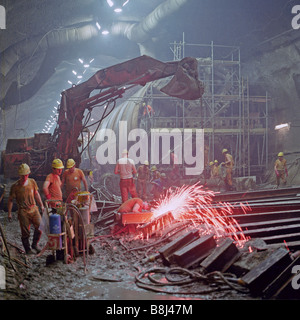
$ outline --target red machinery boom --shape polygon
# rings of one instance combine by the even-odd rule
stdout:
[[[95,105],[120,98],[127,89],[135,85],[144,85],[149,82],[171,76],[174,76],[167,85],[160,90],[167,95],[187,100],[194,100],[199,99],[203,95],[204,89],[202,84],[198,79],[198,64],[196,59],[188,57],[178,61],[164,63],[148,56],[141,56],[136,58],[98,71],[89,79],[81,84],[72,86],[72,87],[62,92],[57,125],[53,135],[49,134],[35,134],[35,137],[24,139],[27,141],[15,141],[21,139],[8,139],[6,151],[4,153],[4,176],[10,178],[15,178],[17,171],[17,167],[23,162],[27,162],[31,167],[32,174],[38,178],[42,178],[49,169],[53,157],[58,157],[65,161],[68,158],[73,158],[79,166],[81,161],[78,147],[78,139],[84,128],[83,124],[84,112]],[[91,97],[91,92],[98,89],[101,92]],[[19,149],[11,148],[12,145],[20,145]]]
[[[197,62],[195,58],[185,58],[178,62],[170,62],[164,63],[147,56],[142,56],[104,69],[102,69],[85,82],[69,89],[63,92],[62,95],[58,121],[57,156],[64,160],[70,157],[77,158],[78,153],[77,148],[77,141],[82,129],[82,122],[84,111],[91,106],[110,99],[121,97],[125,90],[124,86],[133,85],[144,85],[149,82],[174,75],[172,79],[161,91],[168,95],[188,100],[195,100],[200,98],[203,93],[203,87],[201,83],[198,79]],[[96,89],[108,89],[109,89],[89,98],[92,91]]]

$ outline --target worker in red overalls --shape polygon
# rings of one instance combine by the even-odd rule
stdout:
[[[122,156],[117,162],[115,168],[114,173],[120,175],[120,188],[122,200],[122,202],[128,201],[128,197],[129,192],[133,198],[137,198],[138,196],[136,189],[136,188],[133,177],[137,172],[134,162],[132,159],[128,158],[128,151],[123,149]]]

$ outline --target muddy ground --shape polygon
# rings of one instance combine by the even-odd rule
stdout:
[[[166,230],[162,231],[159,237],[152,237],[147,240],[134,239],[135,235],[127,232],[111,236],[112,226],[104,229],[97,226],[92,243],[95,252],[91,255],[80,255],[73,263],[65,264],[62,260],[57,260],[47,266],[46,262],[47,256],[51,255],[52,251],[46,251],[40,256],[29,256],[19,251],[23,250],[21,243],[19,225],[15,214],[12,222],[8,222],[7,213],[1,212],[0,221],[6,236],[11,257],[15,257],[19,261],[12,261],[12,265],[0,255],[0,264],[5,265],[7,270],[6,281],[6,290],[0,291],[0,300],[172,300],[176,299],[181,300],[256,300],[261,298],[252,297],[245,288],[237,287],[244,292],[240,292],[229,286],[221,280],[207,282],[194,279],[191,283],[175,285],[157,286],[147,278],[141,276],[142,283],[136,281],[136,277],[143,271],[158,269],[163,271],[167,269],[160,258],[151,261],[147,261],[149,257],[153,256],[162,245],[174,239],[177,235],[166,237],[167,231],[169,236],[174,231]],[[184,277],[190,278],[189,273],[179,272],[174,279],[181,282]],[[47,236],[43,235],[40,243],[42,247],[47,243]],[[163,237],[166,241],[159,241]],[[246,246],[244,254],[248,252]],[[198,271],[196,268],[190,271]]]

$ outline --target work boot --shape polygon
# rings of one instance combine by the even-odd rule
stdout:
[[[33,249],[38,253],[40,253],[42,249],[40,247],[38,244],[39,241],[41,237],[42,232],[40,230],[36,230],[35,228],[34,232],[32,244],[32,249]]]
[[[29,241],[29,238],[22,238],[22,243],[25,250],[25,253],[29,255],[34,254],[34,253],[31,249]]]

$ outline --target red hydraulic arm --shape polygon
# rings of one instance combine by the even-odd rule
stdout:
[[[57,152],[56,156],[64,160],[70,157],[75,159],[79,165],[77,141],[83,128],[82,122],[85,110],[94,105],[112,99],[116,99],[122,96],[125,91],[125,87],[131,85],[144,85],[149,82],[163,78],[173,76],[171,80],[161,91],[168,95],[187,100],[195,100],[201,98],[204,91],[202,83],[198,79],[198,67],[197,60],[193,58],[185,58],[181,61],[169,62],[165,63],[147,56],[143,56],[100,70],[94,74],[91,78],[81,84],[74,86],[62,92],[62,95],[56,131],[56,138]],[[90,98],[90,94],[97,89],[108,89]]]

